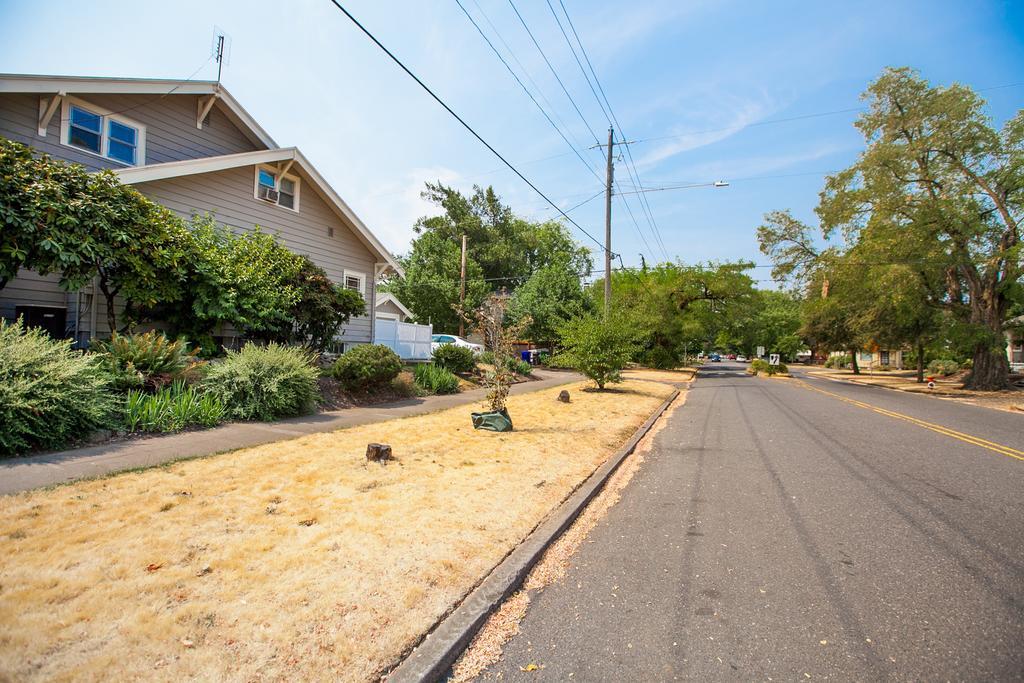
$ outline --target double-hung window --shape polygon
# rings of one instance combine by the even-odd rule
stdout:
[[[290,175],[285,175],[279,178],[277,172],[271,168],[265,167],[258,167],[256,177],[256,198],[293,210],[298,212],[299,188],[299,179]]]
[[[144,128],[112,113],[108,113],[85,103],[76,101],[67,103],[65,118],[66,126],[62,131],[62,142],[66,144],[127,165],[138,165],[144,161]]]
[[[345,288],[354,290],[363,293],[365,285],[365,274],[354,272],[346,270],[344,273],[343,284]]]

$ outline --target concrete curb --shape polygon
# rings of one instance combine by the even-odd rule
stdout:
[[[607,460],[494,569],[483,580],[456,608],[450,615],[443,619],[399,665],[385,677],[388,683],[433,683],[444,676],[487,619],[521,584],[548,546],[568,528],[591,500],[598,494],[606,482],[682,391],[677,388],[672,394],[637,430],[622,448]]]

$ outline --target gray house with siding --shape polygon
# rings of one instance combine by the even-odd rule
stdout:
[[[140,192],[183,217],[206,213],[235,230],[245,231],[257,226],[277,236],[288,249],[309,256],[337,283],[360,291],[367,302],[376,301],[376,286],[382,274],[401,271],[395,259],[296,147],[280,147],[221,85],[215,82],[10,75],[0,75],[0,135],[63,160],[79,163],[92,170],[111,169]],[[101,297],[93,285],[71,293],[59,289],[58,278],[23,270],[0,291],[0,316],[11,320],[20,315],[58,335],[84,340],[109,336]],[[368,302],[366,315],[351,319],[338,339],[346,345],[371,342],[376,308]],[[224,343],[232,343],[232,330],[220,330]]]

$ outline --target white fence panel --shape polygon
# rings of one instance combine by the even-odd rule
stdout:
[[[381,319],[376,319],[374,343],[386,345],[394,351],[404,360],[429,360],[431,356],[432,326],[398,322],[397,320]]]

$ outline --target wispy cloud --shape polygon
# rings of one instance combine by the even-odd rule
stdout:
[[[788,154],[752,156],[685,166],[679,170],[678,176],[688,180],[672,180],[646,181],[645,185],[660,185],[707,182],[721,179],[726,181],[759,176],[789,169],[802,164],[823,159],[837,153],[849,150],[846,146],[838,144],[823,144],[807,150]]]
[[[660,140],[656,139],[651,142],[657,146],[639,157],[636,163],[642,169],[649,169],[681,153],[716,143],[739,133],[744,127],[761,120],[778,109],[778,105],[766,97],[741,99],[733,96],[713,95],[705,93],[703,97],[693,101],[703,101],[704,105],[696,112],[688,112],[687,123],[676,126]]]

